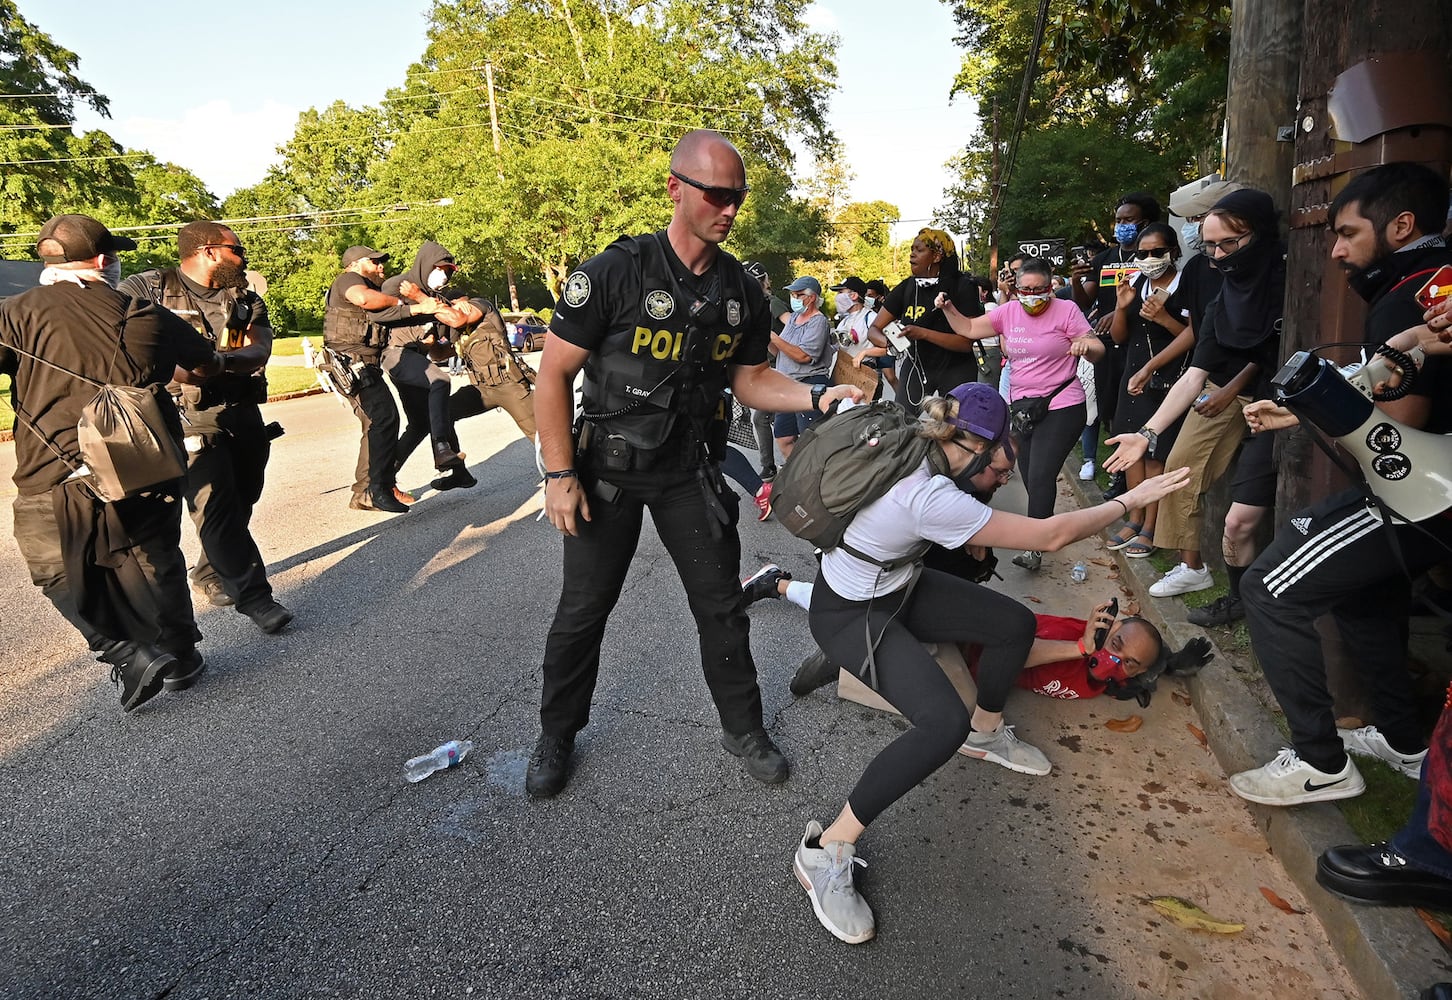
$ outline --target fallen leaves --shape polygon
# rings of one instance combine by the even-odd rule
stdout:
[[[1031,602],[1037,604],[1041,604],[1043,603],[1041,599],[1035,596],[1029,595],[1024,595],[1023,600]]]
[[[1105,722],[1105,728],[1117,733],[1129,733],[1139,730],[1143,723],[1143,718],[1138,715],[1131,715],[1122,719],[1111,719]]]
[[[1225,920],[1212,916],[1195,904],[1179,897],[1171,896],[1157,896],[1149,899],[1150,904],[1158,911],[1172,920],[1181,927],[1220,934],[1234,934],[1242,932],[1245,927],[1244,923]]]
[[[1452,950],[1452,934],[1435,915],[1418,907],[1415,912],[1444,946],[1447,950]]]
[[[1295,907],[1283,898],[1267,887],[1261,886],[1259,891],[1271,905],[1288,914],[1304,914],[1306,911]]]
[[[1208,748],[1208,741],[1206,735],[1203,730],[1193,724],[1187,723],[1187,728],[1203,748]]]
[[[1189,695],[1181,691],[1176,690],[1172,692],[1172,699],[1176,702],[1184,706],[1188,707],[1192,705],[1192,701]]]

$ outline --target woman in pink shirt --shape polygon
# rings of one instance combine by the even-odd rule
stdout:
[[[1098,360],[1106,350],[1075,303],[1053,296],[1051,264],[1043,259],[1025,260],[1016,277],[1016,297],[981,317],[966,317],[947,300],[938,303],[956,333],[974,341],[999,336],[1003,355],[1010,363],[1009,390],[1010,404],[1036,397],[1050,397],[1048,414],[1036,424],[1029,435],[1015,441],[1028,498],[1027,516],[1040,519],[1053,516],[1057,476],[1086,422],[1085,393],[1076,376],[1078,357]],[[1013,558],[1014,564],[1032,572],[1040,569],[1042,553],[1028,550]]]

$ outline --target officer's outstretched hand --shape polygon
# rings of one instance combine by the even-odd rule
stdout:
[[[552,525],[567,535],[577,536],[577,516],[588,522],[591,518],[585,491],[577,478],[545,479],[545,513]]]
[[[828,388],[822,395],[819,407],[820,412],[825,413],[829,410],[832,404],[839,400],[849,399],[854,403],[859,403],[863,401],[864,395],[862,391],[851,385],[842,384]]]

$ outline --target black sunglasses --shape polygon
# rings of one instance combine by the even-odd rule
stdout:
[[[738,188],[713,186],[684,175],[672,169],[669,173],[678,180],[701,191],[706,202],[716,208],[741,205],[750,189],[749,185]]]
[[[238,256],[245,256],[245,248],[239,244],[209,244],[202,247],[205,249],[209,248],[224,249],[230,250]]]
[[[1162,248],[1138,249],[1133,251],[1133,258],[1139,260],[1144,260],[1153,257],[1158,258],[1169,257],[1172,250],[1168,247],[1160,247]]]

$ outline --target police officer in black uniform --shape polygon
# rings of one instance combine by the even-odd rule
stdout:
[[[439,301],[428,296],[416,303],[406,303],[381,291],[388,254],[361,245],[348,248],[341,257],[344,270],[327,291],[323,341],[335,366],[347,369],[343,387],[362,430],[350,508],[395,513],[406,512],[416,498],[396,487],[399,422],[397,405],[384,380],[380,360],[389,333],[383,323],[436,313]]]
[[[637,545],[646,507],[685,585],[700,637],[704,673],[723,726],[722,744],[761,782],[779,783],[788,777],[788,764],[763,728],[761,697],[749,645],[749,624],[737,575],[740,562],[736,497],[723,482],[717,466],[729,412],[721,403],[727,386],[745,405],[781,413],[827,407],[834,399],[861,394],[849,387],[808,386],[767,368],[770,321],[760,289],[732,256],[720,250],[748,190],[741,154],[719,133],[701,130],[684,135],[672,154],[667,190],[675,211],[666,231],[618,240],[569,276],[547,337],[534,400],[545,471],[545,512],[564,537],[563,588],[544,654],[540,737],[527,767],[526,790],[534,797],[552,797],[565,786],[576,733],[587,724],[606,620],[617,601]],[[577,432],[572,432],[574,378],[584,368],[583,416]]]
[[[135,249],[135,241],[111,234],[100,222],[85,215],[60,215],[49,220],[39,234],[37,253],[47,264],[39,286],[9,298],[0,307],[0,371],[13,377],[11,400],[16,412],[14,536],[34,583],[112,669],[124,710],[130,711],[160,691],[189,688],[204,670],[180,543],[180,482],[169,482],[106,504],[90,489],[80,457],[77,425],[84,408],[97,395],[96,382],[160,389],[180,364],[200,378],[223,371],[224,361],[209,342],[168,311],[120,295],[110,286],[119,279],[119,251]],[[178,440],[182,432],[175,411],[164,397],[161,404]]]
[[[264,300],[247,286],[245,250],[232,229],[219,223],[199,220],[182,227],[178,234],[179,266],[134,274],[121,283],[119,291],[134,298],[150,300],[171,310],[209,339],[227,359],[226,373],[201,383],[180,368],[170,388],[182,414],[188,452],[188,469],[185,496],[201,541],[202,554],[192,574],[193,587],[218,606],[233,605],[266,633],[277,633],[292,620],[292,613],[274,600],[264,561],[250,531],[250,517],[263,488],[271,440],[259,409],[268,392],[264,369],[271,355],[273,337]]]

